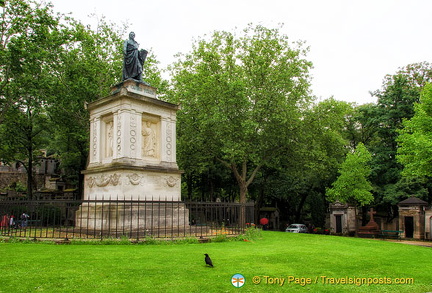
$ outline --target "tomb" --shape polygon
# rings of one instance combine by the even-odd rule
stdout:
[[[357,211],[355,206],[347,204],[340,203],[338,200],[334,203],[330,204],[329,208],[330,210],[329,226],[332,234],[354,235],[356,229],[356,225]]]
[[[427,205],[427,202],[413,196],[402,201],[398,203],[399,213],[399,226],[403,233],[403,238],[424,239],[425,237],[425,209]]]
[[[370,215],[370,219],[366,226],[359,227],[357,234],[360,237],[372,237],[374,238],[379,236],[381,232],[379,225],[375,222],[374,218],[374,214],[376,214],[376,210],[375,212],[372,207],[368,213]]]
[[[147,223],[147,228],[157,228],[161,225],[166,226],[166,222],[176,226],[184,226],[188,220],[188,211],[181,201],[181,175],[176,162],[176,113],[179,107],[173,104],[162,101],[156,98],[156,89],[140,81],[128,79],[112,87],[110,95],[90,103],[87,107],[90,114],[90,139],[89,162],[84,174],[84,202],[79,209],[76,216],[76,226],[92,230],[105,230],[121,229],[136,230],[140,228],[138,223]],[[148,201],[152,202],[150,211],[150,205],[135,205],[124,207],[115,204],[103,205],[101,201],[107,200],[118,201]],[[158,211],[157,219],[153,211]]]

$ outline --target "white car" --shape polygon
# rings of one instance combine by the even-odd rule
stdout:
[[[285,232],[298,233],[308,233],[308,228],[303,224],[291,224],[286,228]]]

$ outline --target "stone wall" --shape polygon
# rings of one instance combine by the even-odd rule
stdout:
[[[0,172],[0,190],[6,190],[9,186],[15,182],[19,182],[23,185],[26,186],[27,177],[25,173],[19,172]]]

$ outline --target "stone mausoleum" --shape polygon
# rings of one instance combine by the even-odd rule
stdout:
[[[139,206],[129,207],[122,211],[117,205],[111,212],[104,206],[95,202],[85,202],[79,209],[76,219],[77,226],[98,230],[112,229],[112,225],[118,228],[120,224],[137,230],[140,220],[136,217],[144,217],[154,226],[162,225],[161,220],[183,226],[185,217],[188,212],[184,205],[180,203],[167,205],[163,202],[181,202],[181,175],[176,162],[176,113],[179,108],[173,104],[162,101],[156,98],[156,89],[140,81],[128,79],[112,87],[110,95],[88,104],[88,108],[90,115],[90,150],[88,167],[83,173],[85,177],[84,200],[123,200],[158,201],[158,210],[166,213],[155,218],[147,207]],[[109,212],[111,221],[103,221]],[[154,211],[156,203],[151,206]]]
[[[403,238],[425,239],[425,227],[428,223],[425,223],[425,209],[427,206],[427,202],[415,197],[410,197],[398,203],[399,215],[399,230],[403,231]]]
[[[337,201],[330,204],[329,207],[329,211],[330,211],[328,220],[330,229],[332,234],[340,234],[347,235],[355,233],[358,225],[356,222],[358,212],[355,206],[343,203]]]
[[[373,211],[373,209],[369,212],[370,216],[370,220],[374,225],[372,230],[369,224],[361,228],[361,219],[356,211],[355,207],[350,205],[337,202],[329,204],[328,224],[332,233],[348,235],[356,233],[358,234],[365,234],[365,227],[367,234],[375,234],[370,237],[379,237],[379,231],[383,230],[400,231],[400,238],[411,239],[432,240],[432,208],[427,202],[413,196],[398,203],[398,212],[397,216],[390,219],[383,213],[380,214]],[[373,229],[377,233],[371,233]]]

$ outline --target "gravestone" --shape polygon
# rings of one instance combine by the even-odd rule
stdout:
[[[366,226],[359,227],[358,232],[357,232],[359,237],[376,237],[380,235],[381,230],[379,226],[375,221],[374,218],[374,214],[376,214],[376,211],[372,210],[374,209],[372,207],[368,213],[370,215],[370,219]]]
[[[141,223],[147,222],[145,227],[155,229],[161,227],[186,225],[188,220],[188,211],[181,201],[181,175],[176,162],[176,113],[179,107],[173,104],[162,101],[156,98],[156,89],[141,81],[128,79],[111,88],[111,94],[88,104],[88,110],[90,114],[90,139],[89,162],[84,174],[84,200],[90,200],[81,205],[76,216],[76,226],[91,230],[139,230]],[[104,206],[99,200],[120,200],[151,201],[152,205],[132,204],[124,207],[113,204]]]

